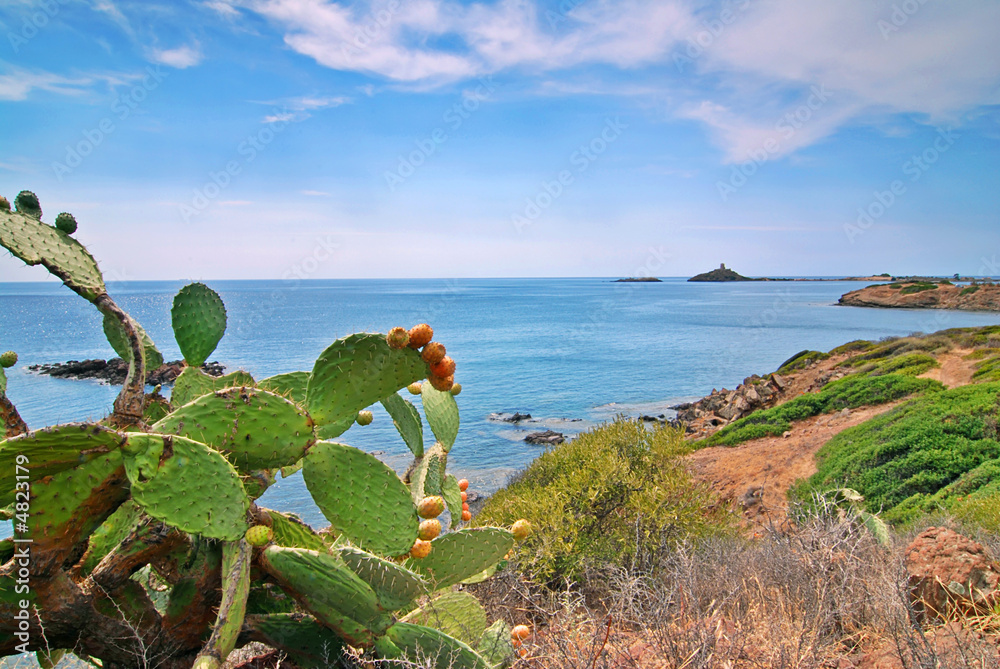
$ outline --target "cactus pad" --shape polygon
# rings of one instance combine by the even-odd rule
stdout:
[[[201,397],[181,407],[151,427],[153,432],[183,436],[205,444],[224,454],[241,473],[248,473],[260,469],[273,469],[292,465],[304,456],[305,452],[315,442],[311,418],[295,404],[278,395],[258,389],[242,387],[222,390]]]
[[[110,551],[114,549],[120,542],[128,536],[141,517],[141,509],[130,499],[123,504],[90,536],[87,550],[81,562],[81,574],[86,575],[90,573]]]
[[[498,620],[485,630],[476,646],[478,651],[495,669],[499,669],[510,666],[515,650],[511,638],[511,628],[504,620]]]
[[[381,608],[388,611],[396,611],[409,606],[427,590],[427,583],[421,576],[393,562],[385,560],[365,551],[349,546],[337,549],[338,554],[351,569],[375,591]]]
[[[396,428],[403,440],[413,453],[415,457],[421,457],[424,451],[423,434],[423,428],[421,418],[415,407],[396,393],[392,393],[381,401],[382,405],[389,414]]]
[[[429,383],[424,383],[421,390],[422,400],[425,415],[433,433],[446,452],[450,451],[456,440],[459,428],[459,413],[456,401],[451,393],[437,390]]]
[[[411,383],[427,376],[427,366],[414,349],[390,349],[384,335],[361,333],[339,339],[326,348],[315,363],[307,388],[307,407],[316,422],[322,424],[336,422],[356,415],[358,411],[386,397]]]
[[[216,292],[202,283],[192,283],[182,288],[174,298],[171,313],[172,325],[176,341],[187,364],[194,367],[200,367],[213,352],[226,331],[227,319],[226,310],[222,300]]]
[[[387,619],[379,608],[375,592],[347,566],[340,557],[303,549],[270,546],[262,552],[263,566],[287,593],[296,599],[302,607],[321,621],[342,634],[349,643],[368,646],[374,642],[373,627],[382,627]]]
[[[115,315],[105,311],[103,321],[103,330],[108,341],[118,356],[127,362],[131,362],[132,353],[127,335],[121,323]],[[133,318],[132,322],[143,345],[143,350],[146,372],[148,373],[160,367],[163,363],[163,357],[152,340],[143,328]]]
[[[92,302],[106,292],[104,281],[95,259],[80,243],[65,233],[41,222],[36,218],[23,213],[0,211],[0,244],[28,265],[42,265],[61,280],[72,290]]]
[[[123,451],[134,500],[150,516],[186,532],[229,541],[240,539],[248,528],[246,516],[250,503],[235,469],[221,454],[198,442],[181,437],[136,433],[131,433]]]
[[[307,386],[310,375],[309,372],[297,371],[277,375],[263,379],[257,382],[257,387],[276,393],[300,405],[305,407]]]
[[[245,624],[251,632],[253,639],[287,652],[296,665],[305,669],[324,669],[338,665],[344,649],[343,640],[335,633],[317,621],[314,617],[299,613],[287,613],[248,617]]]
[[[487,614],[475,596],[465,592],[449,591],[434,599],[403,617],[402,622],[411,623],[434,628],[470,645],[474,645],[478,643],[487,627]]]
[[[445,472],[447,456],[440,444],[436,443],[420,460],[411,476],[411,493],[414,501],[418,502],[425,497],[432,496],[440,496],[445,478]]]
[[[255,386],[254,379],[248,373],[241,371],[236,371],[220,377],[213,377],[194,367],[186,367],[175,380],[170,400],[175,407],[180,407],[204,395],[227,388],[234,387]]]
[[[441,495],[445,500],[451,520],[451,527],[454,528],[460,524],[462,513],[462,499],[461,492],[458,481],[454,476],[449,474],[445,478],[442,487]]]
[[[300,548],[325,552],[328,547],[321,537],[295,515],[268,510],[269,515],[272,521],[273,541],[276,545],[292,548]]]
[[[427,577],[433,583],[435,590],[451,586],[479,573],[502,559],[507,552],[514,546],[513,536],[508,530],[488,527],[461,530],[441,536],[432,542],[433,548],[430,555],[422,560],[408,563],[415,571]]]
[[[306,485],[323,514],[341,534],[362,548],[380,554],[393,556],[402,555],[409,551],[418,533],[418,518],[408,489],[392,469],[374,457],[354,448],[340,444],[321,442],[309,450],[305,458],[304,477]]]
[[[409,623],[400,622],[394,625],[388,630],[387,635],[392,642],[402,650],[407,659],[417,662],[431,660],[433,669],[492,669],[488,662],[468,645],[435,629]]]
[[[100,425],[76,423],[45,428],[0,441],[0,508],[14,502],[15,480],[15,466],[19,455],[25,456],[28,461],[21,466],[28,470],[29,480],[33,483],[42,479],[79,466],[118,450],[125,442],[125,436]],[[18,470],[19,474],[25,474],[24,470]]]

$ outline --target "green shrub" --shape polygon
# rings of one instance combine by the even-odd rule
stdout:
[[[755,438],[778,435],[791,428],[791,423],[826,412],[885,403],[922,391],[942,389],[941,383],[927,379],[920,379],[894,374],[877,376],[852,375],[827,385],[817,393],[805,394],[776,407],[754,413],[738,420],[698,443],[699,447],[717,445],[733,445]]]
[[[977,285],[972,285],[962,289],[959,296],[963,296],[976,293],[980,287]]]
[[[858,368],[858,373],[870,376],[879,376],[889,374],[895,374],[907,376],[917,376],[933,368],[940,366],[935,357],[926,353],[909,353],[872,362],[867,362]]]
[[[546,452],[490,499],[476,517],[476,524],[507,526],[521,517],[531,521],[535,533],[517,548],[520,563],[533,575],[552,584],[565,577],[576,578],[589,566],[622,565],[650,557],[690,537],[716,533],[729,525],[729,515],[723,511],[708,511],[710,498],[708,487],[694,483],[679,456],[691,451],[680,430],[668,428],[648,429],[641,422],[619,418]]]
[[[855,352],[866,351],[870,350],[876,346],[873,342],[866,340],[854,340],[830,350],[829,353],[831,356]]]
[[[931,290],[935,290],[938,288],[938,284],[923,282],[919,282],[906,285],[900,291],[901,295],[913,294]]]
[[[814,362],[826,359],[831,355],[819,351],[803,350],[791,357],[780,365],[777,371],[778,374],[787,374],[805,368]]]
[[[907,522],[930,510],[949,507],[957,498],[989,490],[1000,494],[1000,462],[1000,443],[997,439],[997,399],[1000,383],[986,383],[938,392],[918,398],[888,413],[842,432],[825,445],[817,456],[818,472],[795,490],[801,498],[832,487],[850,487],[864,495],[869,510],[882,513],[891,522]]]

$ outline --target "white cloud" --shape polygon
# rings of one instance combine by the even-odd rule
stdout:
[[[262,123],[282,123],[302,121],[311,117],[309,112],[329,108],[333,108],[352,102],[351,98],[344,96],[302,96],[277,101],[263,102],[259,103],[274,106],[281,109],[276,109],[275,113],[265,116]]]
[[[515,68],[539,78],[536,94],[574,94],[628,87],[635,91],[649,90],[648,96],[672,115],[705,123],[729,163],[739,161],[772,139],[781,141],[770,157],[785,157],[836,132],[843,125],[902,113],[945,125],[980,106],[1000,103],[1000,39],[996,38],[1000,4],[971,0],[889,2],[866,0],[839,0],[835,2],[655,0],[590,0],[566,3],[568,12],[534,0],[486,0],[469,4],[458,0],[369,0],[351,4],[329,0],[225,0],[266,17],[283,32],[286,45],[332,69],[366,73],[421,90]],[[790,134],[776,127],[808,101],[813,85],[830,92],[827,100]],[[585,65],[600,65],[631,70],[628,84],[601,67],[586,71],[590,79],[581,84],[578,76]],[[700,47],[687,68],[675,68],[675,56],[687,54],[695,39]]]
[[[154,62],[178,69],[185,69],[197,65],[202,61],[203,55],[198,42],[191,45],[185,45],[172,49],[150,49],[148,53],[149,58]]]
[[[77,96],[87,93],[95,84],[104,83],[113,86],[124,82],[125,78],[112,75],[85,75],[70,77],[39,70],[31,70],[7,65],[6,72],[0,75],[0,100],[19,101],[25,100],[36,89],[62,95]]]

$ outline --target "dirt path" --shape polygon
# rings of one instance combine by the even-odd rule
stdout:
[[[949,388],[960,387],[971,383],[976,361],[964,359],[973,349],[960,349],[956,348],[938,357],[939,367],[930,370],[919,377],[937,380]]]
[[[816,472],[815,453],[831,438],[844,429],[857,425],[891,409],[900,403],[896,402],[882,405],[817,416],[794,424],[788,437],[768,437],[749,441],[733,447],[720,446],[701,449],[687,456],[693,473],[697,479],[710,484],[722,504],[729,504],[742,513],[748,528],[759,529],[771,524],[780,525],[785,519],[788,508],[786,492],[795,481],[809,476]]]

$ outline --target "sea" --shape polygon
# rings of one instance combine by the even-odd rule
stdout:
[[[550,429],[571,436],[617,416],[673,416],[670,407],[724,387],[733,388],[749,375],[772,372],[784,361],[803,349],[827,350],[854,339],[873,339],[1000,323],[1000,314],[933,310],[872,309],[836,306],[839,295],[867,284],[832,280],[731,283],[691,283],[682,278],[667,278],[658,283],[621,283],[609,278],[244,281],[204,281],[222,296],[228,311],[228,331],[211,359],[259,378],[296,370],[310,370],[319,354],[334,340],[355,332],[386,332],[392,327],[428,322],[457,364],[461,429],[449,459],[449,471],[470,481],[472,491],[489,495],[545,450],[524,441],[526,434]],[[0,284],[0,350],[16,350],[20,362],[8,371],[8,394],[30,427],[100,419],[109,412],[118,389],[95,381],[55,379],[28,371],[28,365],[113,357],[95,308],[57,282]],[[146,329],[168,361],[181,358],[170,327],[171,298],[186,282],[111,282],[108,292]],[[409,453],[381,405],[375,405],[372,425],[353,427],[337,440],[373,453],[402,473],[410,462]],[[316,527],[327,524],[307,493],[300,472],[277,482],[260,501],[263,506],[296,513]],[[513,411],[531,415],[532,419],[514,425],[496,419]]]

